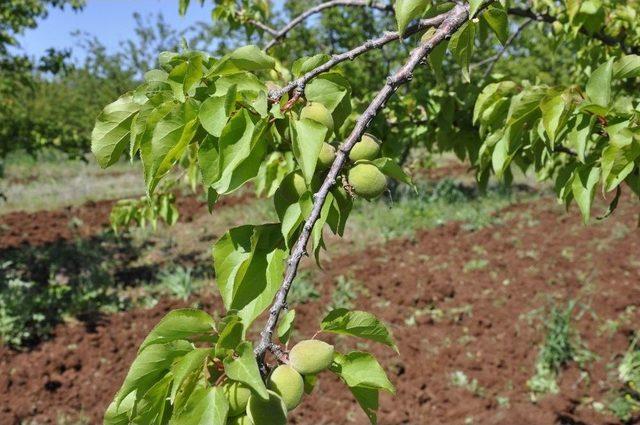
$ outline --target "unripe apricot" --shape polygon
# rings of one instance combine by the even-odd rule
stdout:
[[[269,396],[269,400],[262,400],[259,396],[253,395],[250,398],[247,407],[247,415],[254,425],[286,425],[287,419],[287,411],[284,402],[278,394],[269,390],[268,392]]]
[[[297,407],[302,399],[304,392],[304,382],[302,376],[292,367],[288,365],[280,365],[274,370],[269,378],[268,384],[270,389],[280,395],[288,411],[290,411]]]
[[[358,164],[349,171],[348,176],[348,180],[354,191],[357,195],[369,200],[376,198],[382,194],[386,190],[387,184],[387,178],[377,167],[371,164]]]
[[[223,387],[223,392],[229,403],[229,411],[228,415],[231,417],[240,415],[245,413],[251,393],[250,389],[238,382],[228,382]]]
[[[319,103],[313,102],[303,108],[300,115],[300,119],[309,119],[313,121],[317,122],[327,127],[330,133],[334,130],[334,122],[331,114],[327,108],[323,105]]]
[[[296,202],[307,190],[306,182],[304,178],[300,172],[295,172],[284,179],[281,186],[281,191],[284,198],[290,203]]]
[[[336,155],[336,150],[333,146],[328,143],[324,142],[322,145],[318,158],[318,164],[321,168],[325,169],[330,167],[335,159]]]
[[[370,134],[366,133],[362,136],[361,140],[354,145],[350,152],[349,157],[351,161],[355,162],[359,160],[372,160],[376,158],[379,154],[380,150],[380,143],[378,139],[374,136]]]
[[[306,340],[300,342],[293,347],[289,353],[289,357],[290,365],[298,372],[303,375],[310,374],[316,374],[328,368],[332,362],[335,348],[331,345],[319,340]]]

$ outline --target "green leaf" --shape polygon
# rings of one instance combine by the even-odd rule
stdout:
[[[640,156],[640,142],[634,140],[630,130],[624,129],[623,131],[612,134],[610,143],[602,150],[601,164],[602,172],[603,190],[607,192],[614,189],[627,178],[628,175],[633,171],[636,166],[635,162]]]
[[[231,86],[236,85],[238,92],[253,92],[257,93],[266,90],[266,85],[262,82],[253,74],[246,72],[237,72],[220,78],[215,81],[215,95],[226,95],[226,94]]]
[[[115,163],[126,149],[129,143],[130,134],[133,118],[140,109],[140,105],[135,103],[131,94],[127,94],[105,107],[98,117],[91,136],[91,150],[101,167],[105,168]]]
[[[324,249],[323,234],[323,230],[330,213],[333,207],[334,198],[330,191],[329,192],[322,207],[320,216],[314,225],[312,229],[312,247],[317,264],[320,265],[320,252],[323,247]]]
[[[572,185],[572,192],[582,214],[583,218],[585,224],[589,222],[591,206],[595,193],[595,187],[599,180],[601,172],[600,168],[592,165],[585,165],[575,170]]]
[[[155,326],[142,343],[137,353],[140,353],[149,346],[156,344],[163,344],[178,340],[192,340],[202,336],[212,334],[214,323],[212,317],[202,310],[192,309],[178,309],[170,312]]]
[[[591,75],[586,86],[586,93],[591,102],[602,107],[607,107],[611,101],[611,84],[613,73],[613,58],[598,67]]]
[[[179,0],[179,14],[183,16],[184,15],[185,15],[187,10],[189,6],[190,0]]]
[[[219,177],[220,173],[218,140],[212,136],[207,136],[200,144],[198,151],[198,164],[202,177],[202,184],[206,187],[210,187]],[[214,189],[209,188],[210,192]]]
[[[575,149],[580,162],[585,163],[585,159],[587,150],[587,145],[595,122],[595,118],[584,114],[579,114],[576,119],[575,124],[571,129],[567,135],[567,139],[571,146]]]
[[[568,14],[571,22],[573,22],[574,19],[577,15],[580,10],[580,5],[581,7],[582,0],[566,0],[566,5]]]
[[[294,122],[293,147],[294,154],[300,166],[306,181],[310,186],[316,168],[318,157],[327,134],[328,128],[315,121],[306,118]]]
[[[484,0],[469,0],[469,19],[473,19],[475,16],[480,6],[483,4]]]
[[[429,4],[429,0],[396,0],[395,5],[396,19],[399,33],[403,33],[410,22],[415,19],[420,18],[425,12]]]
[[[210,134],[219,138],[228,120],[228,116],[225,109],[226,96],[215,96],[207,99],[201,105],[198,116],[202,127]]]
[[[369,419],[371,424],[373,425],[377,424],[377,411],[379,407],[379,390],[371,388],[357,386],[355,387],[348,387],[356,399],[356,400]]]
[[[210,185],[219,193],[227,193],[231,188],[235,170],[251,155],[254,138],[254,133],[255,125],[246,109],[241,109],[228,123],[223,129],[217,145],[217,159],[215,162],[211,156],[211,162],[217,163],[217,167],[218,175],[211,181],[204,181],[205,185]],[[214,155],[213,151],[209,150],[210,154]]]
[[[316,68],[329,60],[330,56],[326,54],[318,54],[311,57],[303,57],[295,61],[292,66],[292,72],[297,78]]]
[[[251,342],[244,342],[236,348],[237,358],[228,357],[224,359],[224,368],[227,375],[231,380],[243,383],[253,390],[260,397],[266,401],[269,397],[266,387],[261,377]]]
[[[363,311],[355,311],[339,308],[332,311],[322,320],[321,329],[326,332],[354,336],[378,342],[393,348],[397,353],[398,349],[387,327],[378,319],[373,314]]]
[[[500,42],[504,45],[508,39],[509,35],[509,29],[507,13],[502,7],[490,6],[482,15],[482,19],[484,19],[495,34]],[[477,0],[480,5],[483,0]]]
[[[123,384],[116,397],[116,404],[118,405],[131,393],[136,391],[139,396],[143,395],[159,380],[168,372],[174,360],[184,355],[193,350],[192,345],[185,341],[176,341],[166,344],[157,344],[149,346],[144,350],[140,352],[132,364],[128,372]]]
[[[432,68],[435,74],[439,81],[444,80],[444,75],[443,71],[442,66],[448,47],[448,41],[445,40],[437,45],[432,49],[431,53],[427,57],[429,64]]]
[[[385,157],[379,158],[370,162],[374,165],[384,174],[401,182],[406,184],[415,189],[415,186],[411,178],[403,169],[397,162],[390,158]]]
[[[565,124],[568,118],[568,113],[567,106],[563,94],[560,94],[555,96],[543,99],[540,104],[540,108],[542,113],[542,122],[546,133],[553,145],[554,144],[558,134]]]
[[[245,329],[241,320],[238,316],[234,316],[234,318],[220,331],[218,340],[216,344],[216,352],[220,352],[223,350],[233,350],[241,343],[244,336]]]
[[[226,424],[229,407],[228,401],[224,395],[221,387],[211,387],[209,388],[200,388],[194,391],[189,398],[184,408],[170,420],[169,425],[224,425]]]
[[[295,309],[289,309],[282,319],[277,329],[277,335],[282,344],[286,344],[289,340],[291,333],[293,329],[293,325],[295,318]]]
[[[283,217],[282,216],[281,231],[285,241],[285,245],[288,250],[290,247],[290,240],[292,236],[304,219],[302,212],[302,207],[300,202],[295,202],[287,207]]]
[[[613,78],[618,79],[624,79],[629,78],[640,77],[640,55],[625,55],[615,62],[613,68]]]
[[[211,348],[197,348],[192,351],[181,358],[174,363],[171,369],[174,378],[171,389],[170,398],[171,402],[173,403],[179,390],[191,375],[197,375],[201,373],[206,365],[208,357],[213,354]]]
[[[195,100],[190,100],[185,103],[176,104],[172,110],[158,121],[153,131],[151,142],[151,159],[150,170],[147,179],[148,192],[152,193],[162,177],[168,173],[176,162],[180,159],[195,136],[198,126],[198,104]]]
[[[341,187],[334,187],[331,191],[335,201],[332,204],[332,209],[327,218],[327,222],[334,233],[343,236],[347,220],[353,207],[353,199],[351,195],[347,193],[345,189]]]
[[[284,243],[278,223],[259,226],[243,226],[231,229],[215,244],[213,251],[214,264],[217,278],[216,282],[227,310],[239,310],[239,315],[243,321],[245,328],[269,306],[278,289],[284,266],[284,259],[286,255],[284,248]]]
[[[171,414],[171,407],[168,402],[167,397],[173,376],[169,373],[151,387],[137,403],[135,407],[135,416],[130,423],[137,424],[161,425],[166,423]]]
[[[336,354],[334,361],[335,365],[331,368],[350,388],[357,387],[363,387],[375,389],[381,389],[393,394],[395,393],[395,389],[387,377],[383,369],[372,354],[364,352],[355,351],[347,354],[348,355]]]
[[[248,45],[239,48],[230,54],[229,58],[232,63],[241,70],[250,71],[257,71],[274,69],[275,64],[275,60],[261,50],[261,49],[254,45]]]
[[[463,77],[465,81],[470,82],[469,65],[472,57],[474,46],[476,28],[476,24],[472,21],[467,21],[460,29],[453,34],[449,43],[449,48],[457,62],[462,68]]]
[[[118,406],[115,400],[110,403],[105,413],[103,425],[130,425],[129,417],[134,408],[136,397],[135,391],[124,398]]]
[[[317,375],[303,375],[304,389],[304,393],[307,394],[311,394],[317,383],[318,379]]]
[[[189,52],[185,58],[184,56],[182,62],[173,68],[170,72],[168,78],[175,84],[181,86],[184,96],[195,93],[195,88],[199,85],[204,74],[204,58],[202,53],[198,52]]]

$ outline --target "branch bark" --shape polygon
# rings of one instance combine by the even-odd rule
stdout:
[[[448,14],[443,14],[429,19],[424,19],[412,26],[406,29],[402,35],[397,32],[387,32],[383,36],[367,41],[363,44],[343,53],[334,56],[328,61],[288,84],[284,87],[274,90],[269,93],[269,97],[272,102],[276,102],[287,93],[294,89],[300,92],[304,90],[305,85],[311,80],[322,73],[326,72],[338,64],[355,58],[369,51],[383,46],[391,42],[408,37],[426,29],[442,24]]]
[[[392,6],[368,0],[331,0],[309,9],[294,18],[282,28],[274,33],[269,32],[275,37],[263,48],[267,51],[280,42],[295,27],[300,24],[313,15],[321,12],[326,9],[339,6],[363,7],[367,7],[383,11],[394,11]]]
[[[338,150],[336,157],[322,185],[314,197],[313,208],[303,227],[301,233],[293,247],[288,260],[284,278],[269,312],[269,316],[261,333],[259,342],[255,350],[255,354],[262,373],[266,373],[265,355],[271,343],[272,337],[280,315],[286,304],[286,299],[292,283],[296,276],[300,262],[305,253],[314,226],[320,216],[323,205],[331,189],[336,183],[340,173],[347,161],[348,155],[353,147],[360,139],[370,123],[398,88],[412,79],[413,71],[438,44],[451,37],[456,30],[462,26],[469,16],[469,5],[457,4],[454,8],[445,14],[443,21],[430,39],[424,42],[411,52],[406,63],[392,75],[388,78],[386,83],[356,122],[355,126],[348,138],[344,141]]]

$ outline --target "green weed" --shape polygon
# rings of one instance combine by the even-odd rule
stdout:
[[[578,333],[574,328],[572,322],[573,314],[576,302],[571,300],[564,309],[553,305],[545,324],[546,330],[546,336],[543,344],[539,352],[535,367],[535,375],[526,383],[534,396],[538,394],[553,393],[558,393],[559,389],[556,380],[563,367],[570,362],[575,361],[583,368],[586,362],[595,357],[582,343]]]
[[[613,399],[609,402],[608,407],[611,412],[622,421],[626,423],[631,420],[640,413],[640,348],[638,345],[638,337],[631,342],[629,349],[628,349],[617,368],[618,378],[622,385],[622,387],[616,391]]]

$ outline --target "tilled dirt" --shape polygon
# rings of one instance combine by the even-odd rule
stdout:
[[[360,284],[355,307],[373,312],[392,326],[401,355],[387,348],[348,339],[328,337],[342,351],[370,348],[379,358],[397,387],[397,396],[381,395],[379,424],[470,424],[495,425],[602,424],[617,423],[614,417],[597,412],[594,402],[605,402],[616,385],[615,366],[627,348],[633,331],[640,329],[640,273],[640,235],[636,227],[637,211],[630,201],[604,224],[583,227],[577,216],[556,210],[549,199],[511,207],[498,213],[501,224],[472,232],[455,223],[418,233],[414,238],[397,241],[325,262],[325,270],[315,282],[322,298],[296,307],[299,330],[294,339],[313,336],[329,302],[331,291],[339,275],[349,276]],[[138,310],[111,315],[93,330],[76,325],[59,326],[53,339],[24,354],[0,348],[0,424],[13,425],[23,423],[55,424],[59,417],[86,417],[89,423],[100,423],[103,411],[120,384],[142,338],[168,310],[181,304],[164,300],[151,310]],[[560,394],[548,395],[533,403],[526,382],[532,376],[540,344],[544,337],[544,311],[555,301],[563,307],[569,299],[576,299],[575,322],[583,344],[598,357],[587,364],[583,372],[573,362],[559,375]],[[292,416],[292,424],[367,424],[367,420],[347,390],[328,374],[322,377],[315,391]],[[471,384],[464,387],[453,385],[452,373],[463,373]],[[206,299],[205,308],[212,311],[218,304]]]
[[[91,201],[79,206],[72,206],[50,211],[46,210],[30,213],[19,211],[10,213],[0,216],[0,250],[28,245],[33,247],[40,246],[64,240],[69,240],[77,238],[86,238],[96,235],[109,226],[109,217],[112,207],[118,200],[105,200],[96,202]],[[180,221],[191,220],[200,215],[207,213],[206,203],[194,196],[179,196],[177,202],[177,207],[180,213]],[[216,207],[232,206],[246,202],[251,196],[246,194],[239,196],[222,198]]]

